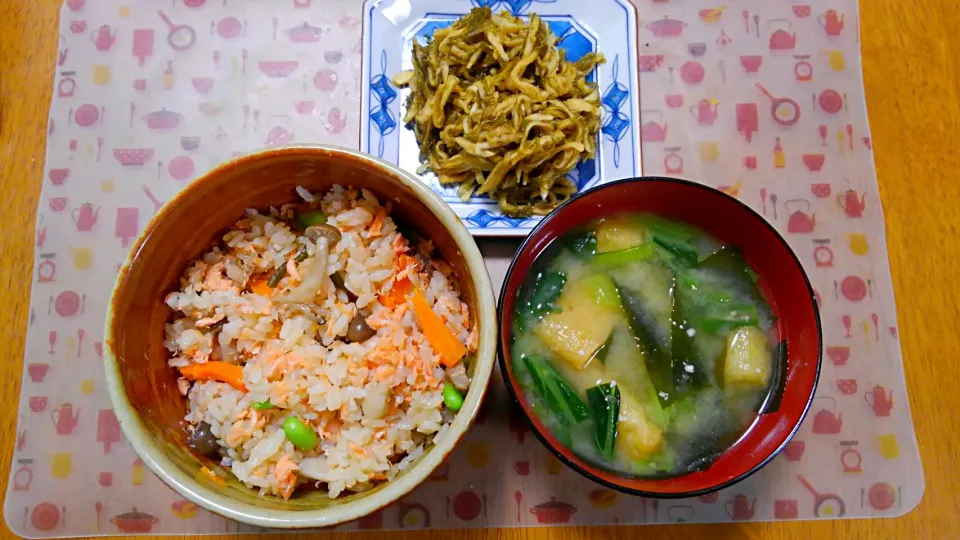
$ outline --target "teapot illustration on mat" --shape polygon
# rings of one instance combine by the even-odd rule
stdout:
[[[660,122],[650,120],[642,124],[641,129],[641,139],[648,142],[664,142],[667,137],[668,126],[663,120],[663,115],[661,111],[657,110],[645,110],[642,114],[655,115],[659,116]]]
[[[771,36],[769,42],[769,48],[772,50],[790,50],[796,48],[797,38],[797,34],[793,30],[791,22],[786,19],[771,19],[768,23],[768,27],[771,32]]]
[[[71,215],[78,231],[90,231],[96,223],[98,218],[99,207],[95,207],[90,203],[83,203],[79,207],[72,210]]]
[[[275,115],[270,117],[269,122],[272,126],[266,137],[265,146],[274,146],[286,144],[293,140],[294,134],[289,127],[292,122],[290,117],[285,115]]]
[[[837,200],[841,207],[849,218],[857,218],[861,217],[865,208],[865,198],[866,194],[861,194],[851,188],[845,192],[838,195]]]
[[[112,31],[109,25],[104,24],[97,30],[91,33],[91,39],[96,47],[97,50],[102,51],[107,51],[112,48],[116,41],[116,30]]]
[[[751,503],[745,494],[737,494],[732,501],[725,502],[725,510],[732,520],[748,520],[753,518],[755,513],[755,507],[757,500],[755,497]]]
[[[788,233],[813,233],[816,223],[816,214],[810,212],[810,202],[804,199],[791,199],[786,201],[784,205],[789,214],[787,226]]]
[[[52,411],[50,415],[56,429],[57,435],[67,435],[71,434],[78,424],[79,414],[80,409],[74,410],[72,404],[68,403],[64,403]]]
[[[719,102],[717,100],[703,99],[696,104],[690,106],[690,111],[700,126],[712,126],[717,118],[718,116],[718,106]]]
[[[889,416],[892,410],[893,406],[892,390],[888,390],[880,385],[875,385],[873,389],[864,395],[864,399],[874,412],[877,417],[885,417]]]
[[[845,14],[839,14],[836,10],[830,9],[824,14],[817,17],[820,24],[824,29],[828,36],[834,37],[840,35],[845,25]]]
[[[816,434],[836,434],[840,433],[842,426],[842,413],[836,413],[837,404],[835,398],[829,396],[825,396],[820,399],[830,400],[832,404],[831,409],[821,408],[814,416],[812,426],[812,432]]]

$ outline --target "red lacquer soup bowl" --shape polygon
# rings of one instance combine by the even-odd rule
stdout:
[[[522,244],[506,275],[499,302],[500,367],[512,398],[519,405],[535,434],[559,459],[583,475],[612,489],[647,497],[674,498],[698,496],[727,487],[746,478],[772,460],[786,445],[797,431],[808,410],[816,388],[821,363],[821,329],[815,294],[797,258],[785,241],[765,219],[736,199],[722,192],[693,182],[670,178],[647,177],[611,182],[585,192],[562,205],[536,227]],[[786,368],[773,377],[771,396],[752,425],[738,440],[705,468],[677,476],[649,478],[624,476],[596,466],[575,455],[554,436],[535,414],[512,370],[511,348],[514,306],[517,292],[540,256],[554,240],[595,220],[626,212],[647,212],[689,223],[740,249],[749,265],[759,276],[758,283],[776,316],[779,338],[787,343]]]

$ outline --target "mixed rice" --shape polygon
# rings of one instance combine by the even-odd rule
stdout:
[[[371,488],[379,482],[390,480],[423,453],[434,437],[441,436],[455,415],[445,397],[451,386],[464,394],[469,384],[467,360],[477,348],[478,333],[448,264],[434,257],[430,241],[404,237],[390,216],[390,205],[381,205],[371,192],[334,185],[327,193],[314,195],[297,188],[305,203],[259,213],[250,209],[212,249],[190,265],[182,275],[180,290],[167,295],[166,304],[176,312],[165,328],[171,366],[179,370],[178,386],[189,402],[190,446],[197,452],[217,460],[246,485],[288,499],[301,484],[326,490],[330,497]],[[298,216],[321,214],[327,222],[302,229]],[[305,433],[285,429],[298,418]]]

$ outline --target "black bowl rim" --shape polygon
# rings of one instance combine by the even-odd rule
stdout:
[[[615,180],[595,186],[565,201],[538,223],[524,239],[514,255],[506,272],[498,300],[498,327],[500,334],[497,341],[498,353],[498,362],[503,380],[512,401],[522,412],[522,416],[530,429],[539,440],[556,458],[581,475],[608,488],[627,494],[658,499],[674,499],[689,498],[713,493],[734,485],[746,479],[764,467],[778,455],[799,431],[811,407],[819,382],[821,372],[823,348],[821,321],[818,303],[810,280],[799,259],[786,240],[772,224],[750,207],[735,197],[712,187],[690,180],[660,176],[643,176]],[[511,331],[503,328],[503,307],[508,285],[519,256],[528,246],[532,238],[556,216],[575,200],[608,188],[639,181],[656,181],[690,186],[730,200],[747,212],[772,233],[787,251],[800,271],[812,301],[817,333],[817,355],[813,386],[799,419],[781,445],[754,467],[731,480],[703,489],[674,493],[662,493],[633,489],[604,480],[570,460],[547,441],[520,403],[517,392],[507,373],[506,359],[503,348],[504,335]]]

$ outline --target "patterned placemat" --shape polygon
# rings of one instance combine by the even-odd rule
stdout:
[[[757,209],[783,232],[804,263],[820,296],[826,348],[817,399],[797,438],[769,466],[745,482],[714,495],[683,501],[644,500],[604,490],[561,466],[513,416],[501,381],[494,380],[485,414],[450,461],[402,502],[338,530],[757,520],[895,516],[913,509],[923,493],[923,477],[907,404],[883,226],[862,88],[855,0],[808,0],[810,5],[740,0],[725,8],[707,0],[638,1],[644,172],[682,176],[719,186]],[[198,174],[238,152],[285,142],[318,142],[358,146],[361,10],[354,0],[172,0],[69,0],[64,7],[37,235],[35,269],[16,446],[5,507],[6,521],[15,533],[31,537],[78,536],[129,533],[213,533],[254,531],[189,505],[146,470],[124,442],[103,386],[100,360],[104,313],[113,278],[130,244],[156,209]],[[485,240],[481,244],[497,288],[517,243]],[[505,9],[529,9],[531,2],[476,0]]]

